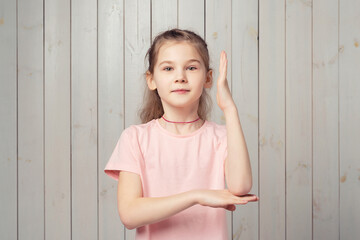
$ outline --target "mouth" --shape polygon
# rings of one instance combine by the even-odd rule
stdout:
[[[183,89],[180,89],[176,90],[172,91],[172,92],[180,94],[187,94],[185,93],[189,92],[189,90]]]
[[[191,90],[183,89],[178,89],[176,90],[171,91],[173,92],[188,92]]]

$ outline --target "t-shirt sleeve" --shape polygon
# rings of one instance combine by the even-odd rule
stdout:
[[[135,173],[140,175],[140,161],[142,158],[142,156],[139,145],[136,135],[135,129],[131,127],[124,129],[121,135],[110,158],[105,167],[104,172],[109,176],[118,181],[119,171],[127,171]]]

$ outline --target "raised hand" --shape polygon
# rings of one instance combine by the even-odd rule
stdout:
[[[228,189],[223,189],[225,190],[198,190],[198,204],[205,206],[213,207],[218,208],[222,207],[230,211],[234,211],[236,209],[235,205],[243,205],[249,202],[250,202],[258,201],[259,199],[256,195],[250,194],[249,194],[242,196],[236,196],[231,193]]]
[[[217,92],[216,96],[218,105],[222,111],[230,107],[234,107],[235,105],[228,85],[227,76],[227,64],[228,62],[225,51],[222,51],[220,57],[219,72],[219,76],[217,82]]]

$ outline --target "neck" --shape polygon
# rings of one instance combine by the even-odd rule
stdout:
[[[200,117],[198,117],[194,120],[190,121],[171,121],[167,119],[163,116],[162,117],[166,122],[175,123],[192,123],[197,121],[200,120]]]

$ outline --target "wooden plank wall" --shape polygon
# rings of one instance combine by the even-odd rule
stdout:
[[[145,54],[156,34],[173,27],[185,28],[195,31],[207,40],[216,81],[221,50],[227,51],[229,60],[228,78],[233,97],[237,105],[251,160],[254,184],[252,192],[260,196],[260,202],[238,207],[234,213],[227,212],[231,239],[355,239],[360,233],[360,154],[359,150],[360,120],[360,28],[359,1],[319,0],[310,1],[276,0],[243,1],[237,0],[67,0],[1,0],[0,5],[0,203],[0,239],[134,239],[135,233],[124,228],[117,213],[117,182],[106,176],[103,170],[123,129],[140,121],[137,115],[146,85],[143,76],[146,67]],[[216,83],[210,93],[213,99],[212,121],[225,125],[224,115],[216,103]]]

